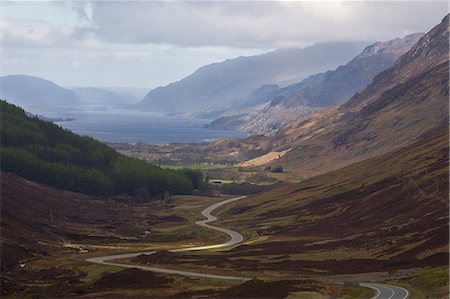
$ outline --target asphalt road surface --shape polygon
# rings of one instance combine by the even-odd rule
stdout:
[[[358,285],[369,288],[373,289],[378,293],[371,299],[404,299],[408,298],[409,294],[408,290],[405,289],[401,287],[390,285],[383,284],[369,283],[361,283]]]

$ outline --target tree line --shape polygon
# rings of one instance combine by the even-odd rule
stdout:
[[[200,172],[189,170],[180,171],[161,168],[143,161],[122,155],[106,145],[90,137],[78,135],[48,121],[41,120],[36,117],[31,118],[26,115],[24,110],[0,99],[0,108],[1,130],[0,134],[1,156],[1,170],[15,173],[20,176],[61,189],[95,195],[132,194],[141,188],[147,188],[150,194],[154,196],[161,196],[167,192],[171,194],[191,194],[202,179]]]

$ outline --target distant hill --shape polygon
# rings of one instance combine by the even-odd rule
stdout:
[[[90,87],[78,87],[73,89],[73,90],[78,97],[85,105],[94,106],[100,106],[113,107],[117,105],[122,104],[136,102],[139,100],[134,96],[129,94],[116,92],[100,88]]]
[[[362,50],[366,44],[361,42],[332,42],[316,44],[302,49],[280,49],[264,54],[227,60],[221,63],[216,63],[202,67],[186,78],[163,87],[159,87],[150,91],[140,102],[133,106],[134,109],[170,113],[186,112],[215,107],[220,107],[244,99],[250,95],[252,91],[265,84],[276,84],[284,86],[301,80],[312,74],[335,68],[349,60]]]
[[[81,101],[73,91],[63,88],[50,81],[38,77],[23,75],[10,75],[8,76],[0,77],[0,98],[8,100],[11,103],[19,105],[26,108],[33,106],[66,107],[79,107],[82,103]]]
[[[385,42],[377,42],[367,47],[359,54],[347,63],[333,70],[311,76],[301,82],[276,90],[270,90],[265,93],[259,93],[260,101],[250,98],[240,105],[244,106],[248,102],[257,104],[252,107],[247,105],[248,113],[242,114],[242,109],[235,113],[237,116],[231,117],[232,111],[224,113],[226,118],[218,119],[207,127],[213,128],[228,129],[247,131],[253,134],[270,134],[288,123],[313,112],[320,108],[343,102],[369,85],[375,76],[382,71],[392,66],[399,57],[410,49],[424,34],[419,32],[410,35]]]

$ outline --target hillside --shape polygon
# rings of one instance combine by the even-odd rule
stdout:
[[[246,222],[255,229],[262,229],[261,233],[270,235],[274,240],[283,238],[275,234],[302,236],[302,231],[312,233],[312,228],[321,224],[336,225],[335,229],[331,230],[322,227],[320,233],[316,231],[316,238],[325,235],[335,235],[337,241],[339,234],[338,230],[342,231],[342,238],[359,230],[374,230],[384,234],[382,227],[410,221],[410,223],[401,229],[427,233],[426,229],[413,229],[408,225],[415,226],[428,222],[428,228],[436,228],[428,232],[436,235],[435,240],[438,246],[444,246],[448,239],[446,222],[448,217],[448,167],[449,129],[442,129],[423,140],[396,151],[350,165],[341,169],[308,179],[300,183],[287,185],[247,199],[225,213],[234,215],[229,219],[238,218],[241,224]],[[285,222],[289,216],[298,216],[297,221]],[[408,237],[400,231],[396,231],[395,235]],[[384,241],[389,238],[377,238]],[[370,239],[377,240],[376,235]],[[276,232],[270,229],[277,227]],[[399,248],[405,245],[398,243]],[[381,248],[385,244],[378,243]],[[431,241],[430,246],[436,245]]]
[[[0,77],[0,98],[8,100],[11,103],[27,108],[31,106],[69,107],[79,107],[82,103],[75,93],[59,86],[50,81],[37,77],[22,75],[11,75],[9,76]]]
[[[282,271],[288,278],[292,273],[308,275],[328,275],[390,271],[390,278],[395,277],[394,271],[425,267],[447,267],[449,259],[448,196],[448,149],[448,129],[444,129],[424,140],[402,149],[306,180],[301,183],[281,187],[246,199],[230,208],[221,210],[224,225],[246,231],[256,240],[225,254],[210,257],[200,264],[232,268],[237,271],[251,271],[253,263],[257,263],[260,271]],[[448,279],[439,285],[429,286],[433,298],[444,298],[448,292]],[[416,284],[416,288],[424,287]]]
[[[410,49],[424,34],[417,33],[385,42],[377,42],[367,47],[359,54],[347,63],[331,71],[309,77],[301,82],[276,90],[270,90],[261,96],[260,104],[247,109],[248,113],[242,114],[242,109],[237,111],[236,116],[230,116],[230,112],[226,113],[226,118],[219,118],[207,127],[213,128],[230,129],[247,131],[253,134],[272,134],[278,129],[289,123],[324,107],[344,102],[356,93],[368,86],[377,74],[392,66],[399,57]]]
[[[135,109],[169,113],[176,113],[220,107],[245,98],[250,95],[252,91],[265,84],[272,84],[287,85],[301,80],[312,74],[332,69],[354,57],[363,47],[363,43],[347,42],[334,42],[317,44],[301,49],[280,49],[261,55],[232,59],[202,67],[186,78],[163,87],[159,87],[150,91],[140,102],[131,107]]]
[[[105,195],[127,193],[148,200],[151,196],[162,195],[167,191],[173,194],[184,194],[192,192],[192,183],[190,179],[179,171],[166,170],[139,160],[125,157],[106,145],[89,137],[77,135],[54,124],[37,118],[29,118],[23,110],[4,101],[0,101],[0,112],[2,129],[1,134],[1,151],[2,157],[1,170],[14,173],[26,178],[62,189],[97,195]]]
[[[129,202],[116,202],[102,198],[57,189],[26,180],[11,173],[1,172],[1,223],[2,227],[1,250],[1,264],[2,274],[19,267],[19,263],[36,256],[62,250],[62,243],[71,240],[89,239],[89,235],[80,230],[76,223],[81,224],[92,225],[92,229],[101,223],[116,222],[130,217],[121,211]],[[110,238],[116,238],[112,233]],[[2,292],[4,287],[2,283]]]

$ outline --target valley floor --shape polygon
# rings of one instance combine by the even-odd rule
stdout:
[[[154,199],[148,202],[139,202],[128,196],[101,198],[57,189],[29,181],[9,173],[1,173],[1,240],[2,298],[102,297],[227,298],[328,298],[332,296],[342,298],[371,298],[375,290],[355,286],[354,282],[388,283],[409,289],[412,298],[447,298],[449,249],[448,204],[448,130],[443,130],[413,145],[315,177],[291,181],[287,173],[254,173],[228,167],[208,169],[211,178],[220,180],[221,184],[210,191],[221,193],[246,191],[249,197],[222,206],[213,212],[219,219],[215,225],[238,231],[245,239],[232,249],[182,253],[166,251],[171,249],[222,243],[229,239],[225,234],[195,225],[205,208],[222,200],[220,196],[174,196],[170,203]],[[117,261],[122,263],[212,274],[257,278],[246,282],[184,277],[89,263],[86,259],[103,256],[156,250],[155,255],[134,257]]]
[[[145,297],[184,298],[328,298],[332,296],[342,298],[372,298],[374,290],[356,286],[350,282],[382,282],[403,287],[411,291],[411,298],[446,298],[448,294],[448,174],[446,170],[448,163],[448,138],[442,134],[396,153],[359,163],[335,172],[293,184],[275,185],[269,190],[219,208],[214,214],[220,216],[216,225],[240,231],[245,242],[229,250],[177,253],[165,251],[169,249],[220,243],[227,240],[227,235],[196,226],[195,221],[202,219],[199,212],[224,198],[199,196],[175,196],[171,206],[161,202],[137,203],[128,197],[98,198],[60,190],[34,183],[8,173],[2,173],[2,298],[57,297],[87,297],[116,298]],[[131,258],[118,262],[214,274],[257,277],[249,282],[225,281],[160,274],[140,270],[88,263],[86,258],[141,251],[158,251],[154,255]],[[389,212],[395,201],[399,214]],[[349,281],[346,286],[336,282]]]

